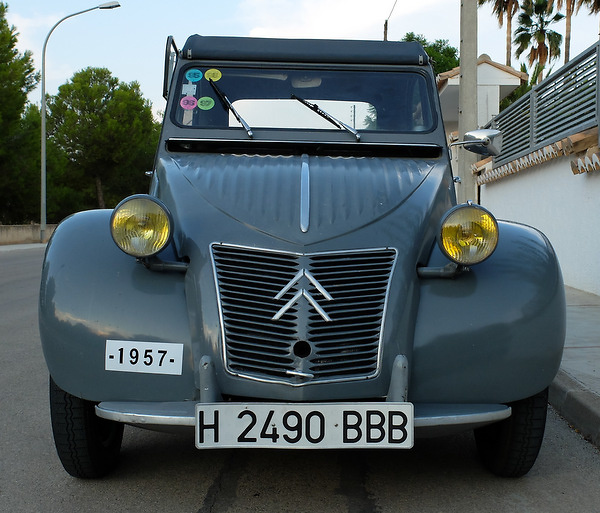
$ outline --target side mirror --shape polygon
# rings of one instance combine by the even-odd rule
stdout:
[[[486,156],[496,156],[501,153],[502,145],[502,134],[500,131],[492,129],[479,129],[465,133],[464,140],[453,143],[450,146],[462,146],[469,151]]]

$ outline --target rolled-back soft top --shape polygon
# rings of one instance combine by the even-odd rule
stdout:
[[[181,52],[181,58],[192,60],[224,60],[249,61],[360,64],[371,64],[428,65],[429,59],[423,47],[416,42],[357,40],[290,39],[209,36],[193,35],[188,38]]]

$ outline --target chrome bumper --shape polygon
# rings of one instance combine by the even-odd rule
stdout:
[[[415,432],[420,436],[435,436],[480,427],[484,425],[500,421],[511,416],[511,408],[501,404],[414,404],[415,413],[414,422]],[[195,427],[195,410],[196,402],[192,401],[184,402],[101,402],[96,407],[97,416],[110,420],[152,429],[169,426],[174,427]]]

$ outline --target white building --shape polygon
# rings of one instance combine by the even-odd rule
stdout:
[[[483,126],[499,113],[499,105],[501,101],[524,82],[528,81],[528,75],[505,65],[492,61],[487,54],[482,54],[479,58],[477,63],[478,103],[478,123],[479,127]],[[460,67],[451,70],[438,75],[437,81],[446,133],[449,134],[458,131],[458,104],[460,77]]]
[[[528,224],[542,231],[552,243],[560,261],[566,285],[600,295],[600,232],[597,225],[600,214],[600,144],[598,125],[600,114],[600,84],[597,76],[600,65],[600,41],[539,83],[530,94],[530,100],[516,104],[499,115],[495,122],[503,132],[503,154],[493,163],[491,158],[478,162],[473,170],[479,186],[479,202],[492,211],[497,218]],[[494,62],[485,54],[478,59],[478,124],[483,127],[498,114],[500,100],[512,92],[528,76],[511,68]],[[438,76],[438,86],[446,131],[449,135],[457,130],[460,69],[456,68]]]

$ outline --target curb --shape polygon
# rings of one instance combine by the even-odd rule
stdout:
[[[593,392],[561,368],[549,388],[549,402],[557,411],[561,415],[579,431],[585,439],[600,448],[600,397]]]

